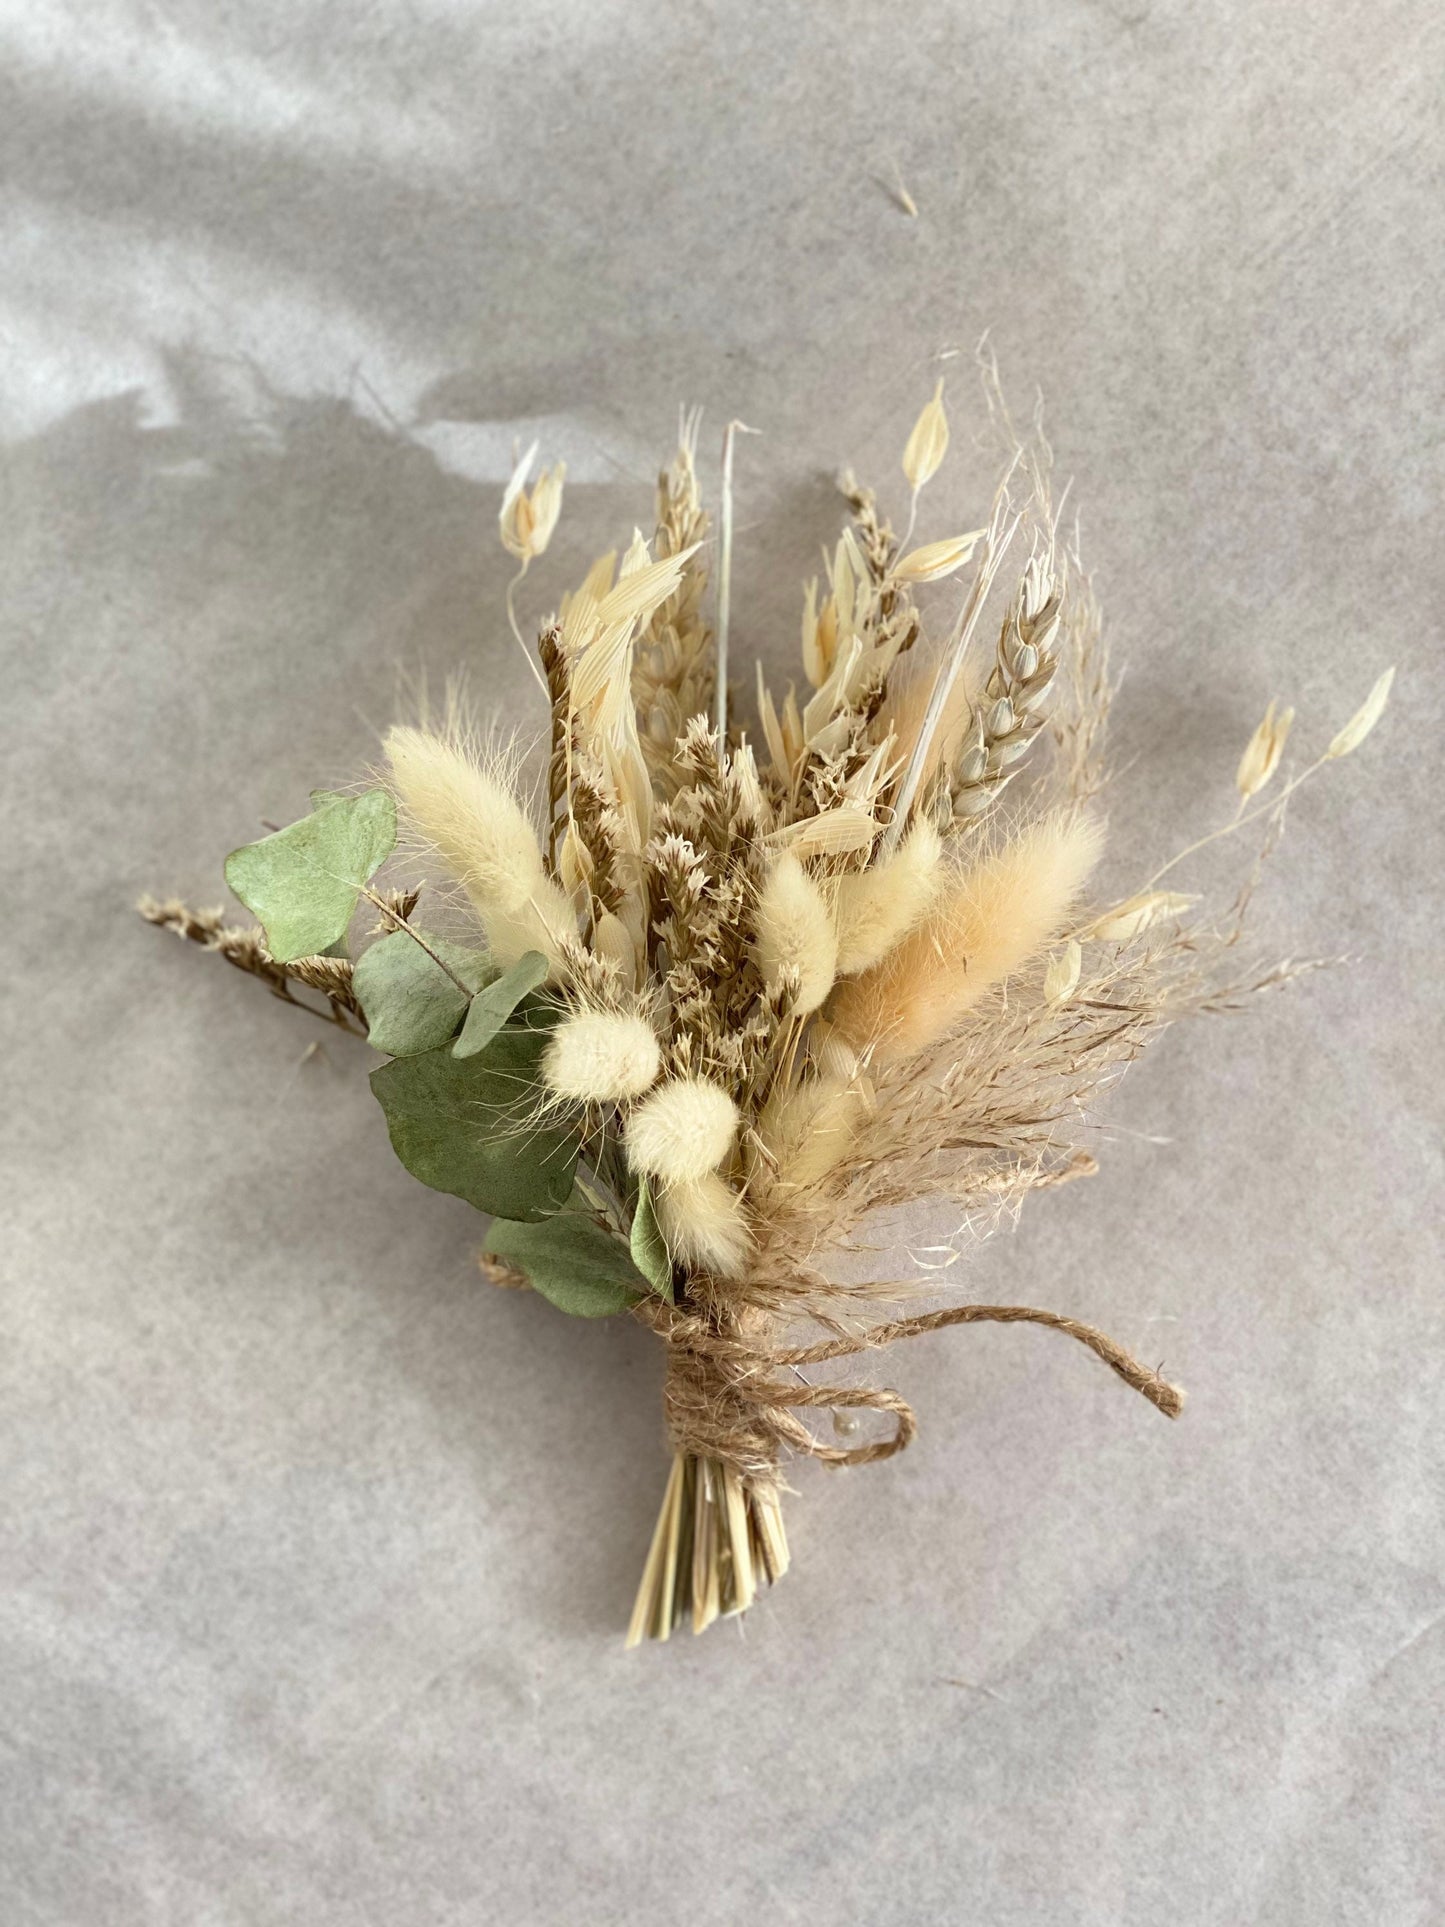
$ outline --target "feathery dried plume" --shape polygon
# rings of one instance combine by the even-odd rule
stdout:
[[[558,884],[546,874],[537,834],[496,761],[483,762],[460,740],[415,727],[397,726],[388,733],[384,745],[395,795],[418,836],[431,847],[463,889],[485,927],[494,955],[504,966],[516,962],[527,949],[538,949],[560,968],[568,939],[576,934],[572,910]]]
[[[754,914],[756,959],[765,983],[777,983],[787,974],[796,980],[794,1007],[801,1015],[817,1010],[828,995],[836,976],[837,938],[832,913],[822,888],[790,850],[775,858],[760,892]]]
[[[818,1184],[843,1161],[855,1141],[859,1125],[869,1108],[870,1090],[863,1080],[853,1073],[845,1075],[830,1075],[779,1087],[760,1114],[756,1136],[759,1155],[753,1162],[754,1181],[790,1193]]]
[[[692,1178],[675,1180],[658,1191],[655,1207],[659,1225],[673,1261],[699,1268],[725,1280],[741,1274],[754,1242],[741,1199],[724,1179],[711,1170]]]
[[[896,1062],[917,1054],[942,1037],[995,986],[1024,964],[1059,930],[1096,860],[1102,839],[1096,823],[1058,816],[1024,831],[1000,852],[963,873],[942,891],[938,906],[922,926],[870,972],[841,982],[827,1010],[830,1021],[857,1048],[873,1045],[877,1062]]]

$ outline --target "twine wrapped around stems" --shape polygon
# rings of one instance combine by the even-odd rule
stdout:
[[[917,1422],[911,1406],[893,1389],[789,1382],[779,1372],[857,1355],[935,1330],[968,1323],[1033,1323],[1057,1330],[1085,1345],[1126,1383],[1168,1417],[1180,1416],[1186,1394],[1097,1328],[1057,1313],[1027,1306],[967,1304],[879,1323],[856,1335],[843,1335],[802,1348],[770,1345],[756,1315],[724,1309],[707,1314],[650,1300],[634,1308],[637,1316],[663,1337],[669,1350],[664,1402],[668,1428],[675,1450],[732,1467],[741,1477],[775,1479],[780,1458],[787,1450],[836,1466],[872,1464],[904,1450],[916,1436]],[[825,1445],[795,1414],[807,1408],[870,1409],[894,1416],[892,1435],[851,1448]]]
[[[965,1323],[1036,1323],[1062,1332],[1088,1347],[1125,1382],[1171,1419],[1181,1414],[1185,1394],[1102,1332],[1078,1320],[1028,1306],[968,1304],[891,1320],[802,1347],[775,1343],[776,1319],[764,1309],[738,1304],[716,1281],[701,1279],[695,1302],[672,1306],[650,1298],[633,1306],[634,1315],[663,1339],[668,1351],[663,1405],[675,1455],[635,1603],[627,1642],[633,1646],[648,1636],[665,1639],[687,1617],[699,1633],[717,1617],[748,1610],[762,1581],[775,1581],[788,1567],[780,1498],[781,1463],[789,1452],[837,1467],[876,1463],[905,1449],[917,1434],[911,1405],[891,1388],[807,1383],[799,1368],[882,1348],[926,1332]],[[850,1447],[824,1444],[798,1414],[816,1408],[875,1410],[893,1416],[892,1434]]]

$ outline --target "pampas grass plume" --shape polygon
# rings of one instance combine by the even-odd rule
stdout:
[[[942,841],[934,825],[925,819],[916,823],[894,854],[867,870],[843,878],[838,885],[836,916],[838,937],[837,974],[854,975],[875,965],[915,926],[929,908],[939,885]]]
[[[785,852],[775,860],[760,891],[755,916],[757,963],[766,981],[775,984],[786,971],[796,972],[798,983],[796,1010],[803,1014],[817,1009],[827,997],[836,976],[837,938],[831,911],[819,885],[793,853]]]
[[[636,1014],[584,1010],[565,1017],[554,1029],[542,1062],[542,1076],[549,1088],[560,1095],[583,1102],[616,1103],[640,1097],[655,1081],[661,1069],[661,1051],[654,1032],[644,1018]]]
[[[735,1277],[742,1271],[752,1242],[740,1198],[725,1181],[713,1171],[695,1178],[674,1183],[658,1191],[654,1206],[662,1234],[672,1256],[683,1263],[699,1266],[722,1277]]]
[[[872,1042],[877,1063],[889,1063],[909,1057],[941,1039],[984,994],[1029,960],[1057,932],[1098,856],[1102,834],[1094,822],[1063,814],[1039,822],[947,886],[934,913],[877,967],[841,985],[828,1016],[859,1049]]]
[[[564,938],[576,927],[564,893],[544,872],[541,849],[531,822],[497,765],[479,760],[458,738],[404,725],[391,729],[385,740],[393,787],[409,821],[460,883],[484,924],[495,959],[505,967],[530,948],[540,949],[554,964],[560,960]]]
[[[712,1171],[728,1156],[739,1124],[738,1108],[726,1090],[702,1077],[691,1076],[670,1080],[645,1099],[631,1115],[626,1126],[625,1144],[628,1161],[634,1170],[655,1177],[669,1185],[688,1183]]]

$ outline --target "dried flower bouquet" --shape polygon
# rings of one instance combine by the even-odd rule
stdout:
[[[1109,689],[1092,586],[1059,528],[1042,434],[1018,442],[980,528],[915,544],[918,503],[949,445],[941,382],[906,441],[907,532],[898,539],[868,491],[845,479],[849,522],[802,604],[802,664],[809,690],[777,700],[757,670],[755,725],[740,724],[728,677],[732,431],[726,436],[716,618],[706,613],[713,546],[697,480],[695,417],[660,482],[656,535],[599,559],[542,629],[533,664],[551,720],[540,807],[518,794],[519,755],[479,739],[458,718],[389,732],[383,780],[359,793],[314,792],[309,815],[229,858],[226,878],[260,928],[148,900],[144,914],[266,980],[277,994],[362,1033],[389,1059],[371,1076],[397,1155],[415,1176],[493,1217],[482,1269],[583,1317],[629,1312],[664,1341],[672,1466],[630,1628],[630,1642],[743,1610],[789,1563],[779,1491],[789,1455],[860,1465],[908,1445],[914,1415],[897,1393],[865,1383],[818,1383],[807,1369],[950,1323],[1033,1321],[1076,1338],[1169,1416],[1183,1395],[1091,1326],[1034,1307],[966,1304],[888,1318],[937,1277],[844,1286],[821,1267],[874,1216],[928,1197],[953,1201],[968,1235],[986,1232],[1029,1193],[1092,1171],[1087,1118],[1099,1094],[1165,1025],[1286,980],[1298,966],[1252,971],[1234,961],[1251,875],[1221,924],[1171,883],[1186,850],[1119,904],[1085,902],[1104,832],[1097,806]],[[1293,714],[1271,707],[1243,752],[1236,811],[1200,844],[1263,820],[1267,843],[1299,783],[1356,747],[1383,712],[1391,671],[1319,757],[1258,803],[1279,768]],[[563,501],[560,466],[527,485],[533,451],[518,466],[501,506],[500,537],[525,571],[546,549]],[[419,916],[417,888],[376,885],[398,838],[451,881]],[[374,926],[354,952],[346,942],[361,900]],[[836,1444],[814,1428],[831,1410]]]

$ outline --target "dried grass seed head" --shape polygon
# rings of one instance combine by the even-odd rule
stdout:
[[[944,381],[940,377],[932,398],[923,408],[907,440],[902,461],[904,475],[914,493],[922,489],[938,470],[946,454],[949,442],[949,428],[943,403]]]
[[[1268,783],[1279,765],[1295,714],[1291,707],[1276,715],[1276,702],[1272,700],[1244,752],[1236,774],[1236,785],[1242,799],[1248,801]]]
[[[554,1093],[581,1102],[608,1105],[641,1097],[655,1082],[661,1070],[661,1049],[650,1024],[635,1013],[583,1010],[564,1017],[554,1029],[542,1061],[542,1079]]]
[[[668,1250],[675,1261],[703,1269],[723,1278],[736,1278],[744,1269],[753,1242],[742,1200],[727,1182],[713,1171],[663,1186],[656,1195],[653,1206]]]
[[[928,910],[939,887],[942,869],[942,840],[932,822],[922,818],[914,823],[895,853],[864,871],[843,876],[836,885],[837,971],[840,976],[854,975],[873,966],[910,932]]]
[[[526,479],[539,445],[535,440],[515,466],[505,492],[499,513],[499,533],[504,548],[525,566],[546,551],[560,514],[566,470],[564,462],[542,470],[530,492],[526,488]]]
[[[827,997],[836,976],[837,938],[831,908],[820,884],[790,850],[775,858],[760,890],[754,916],[756,961],[765,982],[776,985],[786,973],[794,973],[797,985],[795,1009],[802,1014],[817,1010]]]
[[[671,1079],[645,1098],[629,1116],[624,1137],[626,1156],[632,1169],[672,1185],[697,1179],[716,1169],[732,1151],[740,1119],[737,1105],[725,1089],[706,1078],[697,1075]]]

